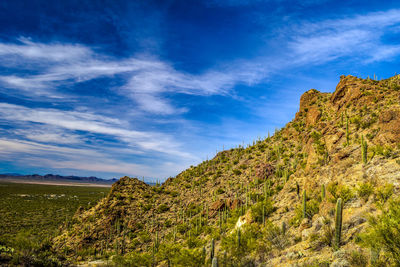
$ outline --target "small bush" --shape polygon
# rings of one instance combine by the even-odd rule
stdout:
[[[356,190],[359,197],[365,201],[367,201],[370,195],[374,192],[374,188],[372,184],[370,183],[360,183],[357,188]]]
[[[311,219],[315,214],[319,213],[319,207],[320,203],[315,199],[311,199],[313,200],[308,200],[307,203],[306,214],[307,218]],[[289,223],[294,226],[296,227],[300,225],[300,224],[303,219],[303,207],[301,203],[296,207],[295,214],[295,216],[291,219]]]
[[[262,223],[263,221],[263,217],[262,219],[263,213],[263,209],[264,211],[264,216],[266,217],[271,214],[274,210],[272,203],[270,200],[265,200],[267,201],[259,202],[251,207],[251,213],[254,220],[255,221],[259,223]],[[267,218],[264,219],[267,220]]]
[[[359,251],[355,251],[351,251],[351,252],[349,256],[349,263],[352,265],[350,266],[355,266],[364,267],[368,265],[368,259],[366,255]]]
[[[233,172],[235,175],[240,175],[242,173],[241,170],[237,169],[234,169]]]
[[[369,226],[365,232],[359,236],[360,243],[376,251],[379,251],[379,249],[383,249],[388,256],[390,261],[396,266],[400,266],[400,234],[399,230],[400,220],[400,199],[396,199],[391,201],[388,208],[382,209],[382,214],[375,217],[371,216],[369,219]]]
[[[266,227],[266,238],[269,242],[273,248],[275,248],[279,250],[283,250],[289,243],[285,232],[284,234],[281,229],[279,227],[268,221]]]
[[[385,185],[378,187],[376,191],[376,200],[383,204],[384,203],[392,196],[394,190],[394,186],[391,184],[385,184]]]
[[[344,204],[354,197],[353,191],[349,187],[345,185],[332,182],[333,183],[328,184],[327,189],[328,193],[329,191],[333,197],[331,200],[332,203],[336,203],[338,198],[341,198]]]
[[[221,194],[225,193],[225,190],[222,188],[218,188],[216,192],[217,194]]]
[[[163,204],[159,205],[157,209],[158,213],[163,213],[169,210],[169,208],[166,204]]]

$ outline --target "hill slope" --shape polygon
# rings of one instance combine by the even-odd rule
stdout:
[[[122,178],[112,186],[110,194],[91,209],[77,211],[72,224],[64,226],[62,234],[54,240],[54,247],[72,261],[104,258],[118,254],[113,260],[123,265],[157,265],[200,266],[211,263],[212,243],[214,243],[214,255],[224,264],[239,266],[263,265],[268,266],[292,266],[329,265],[340,266],[361,265],[369,260],[369,251],[359,246],[359,234],[368,227],[367,216],[380,213],[378,207],[384,206],[391,194],[398,195],[400,178],[400,104],[400,87],[399,76],[379,81],[343,75],[333,94],[319,92],[313,89],[304,93],[300,100],[300,107],[294,119],[283,128],[264,140],[257,140],[251,145],[220,152],[212,159],[190,168],[159,186],[149,186],[139,180],[126,177]],[[343,213],[340,244],[334,237],[336,202],[340,198],[343,203]]]

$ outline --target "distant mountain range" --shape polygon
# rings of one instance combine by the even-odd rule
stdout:
[[[58,182],[65,182],[84,183],[107,184],[112,184],[117,181],[119,180],[115,178],[111,179],[104,179],[91,176],[91,177],[68,176],[64,176],[51,174],[41,175],[36,174],[30,175],[23,175],[15,173],[7,173],[5,174],[0,174],[0,179],[7,180],[19,180],[23,181]]]

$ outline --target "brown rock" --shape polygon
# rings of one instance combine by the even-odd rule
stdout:
[[[354,81],[355,77],[348,75],[350,76],[341,76],[340,82],[338,84],[335,91],[332,95],[330,100],[333,107],[337,110],[338,110],[343,106],[348,103],[352,102],[358,99],[363,95],[357,82]]]
[[[311,106],[315,103],[321,93],[318,90],[314,89],[310,89],[310,90],[304,93],[303,94],[300,99],[300,105],[299,112],[296,113],[295,120],[298,120],[303,114],[307,115],[307,113],[310,107]]]
[[[308,126],[312,126],[316,124],[320,118],[321,117],[321,113],[316,107],[312,107],[307,113],[306,118],[306,125]]]
[[[400,141],[400,111],[398,110],[388,110],[384,112],[383,112],[381,116],[380,117],[380,121],[382,125],[380,135],[385,137],[379,139],[384,139],[384,142],[388,142],[392,143]]]

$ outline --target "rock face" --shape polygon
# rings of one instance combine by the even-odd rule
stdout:
[[[354,79],[355,77],[354,78],[350,76],[344,77],[346,76],[341,76],[340,82],[338,84],[335,91],[332,95],[331,98],[331,102],[334,107],[338,110],[346,104],[351,102],[352,101],[357,101],[361,96],[360,86],[357,84],[358,79]]]
[[[54,248],[73,260],[77,251],[89,258],[91,250],[105,250],[110,256],[118,245],[125,252],[148,256],[148,252],[156,248],[155,240],[161,240],[160,253],[156,255],[160,266],[167,266],[169,262],[159,258],[172,253],[164,248],[181,246],[184,253],[198,253],[204,244],[208,244],[215,238],[215,250],[222,253],[224,246],[238,238],[226,239],[232,233],[249,225],[265,236],[258,248],[246,254],[246,264],[273,266],[347,266],[351,260],[346,253],[332,253],[332,230],[334,226],[335,204],[338,197],[346,197],[343,208],[342,251],[363,251],[356,243],[357,235],[364,230],[368,223],[366,214],[377,214],[376,191],[390,182],[394,187],[394,195],[398,195],[400,187],[400,92],[397,78],[379,81],[342,75],[334,93],[322,93],[312,88],[301,96],[299,109],[294,119],[272,136],[248,146],[219,152],[214,158],[184,171],[160,186],[149,186],[136,179],[125,177],[113,185],[111,192],[93,208],[77,212],[71,225],[63,228],[61,234],[54,241]],[[372,188],[369,198],[361,198],[358,191],[360,184],[369,184]],[[361,140],[368,143],[367,163],[362,163]],[[303,218],[302,193],[305,189],[306,195],[307,220]],[[268,214],[265,225],[275,225],[267,233],[260,217],[263,212]],[[322,185],[326,187],[325,198],[321,196]],[[272,207],[267,206],[265,199],[269,199]]]

